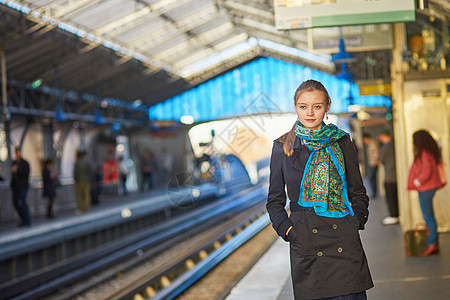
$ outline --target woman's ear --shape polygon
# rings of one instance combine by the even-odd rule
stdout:
[[[326,111],[327,113],[330,109],[331,105],[331,100],[329,100],[328,103]]]

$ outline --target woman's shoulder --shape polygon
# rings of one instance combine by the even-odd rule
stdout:
[[[434,156],[432,154],[425,150],[422,150],[421,154],[420,152],[420,158],[423,160],[427,160],[435,162],[436,160]]]
[[[337,142],[342,146],[352,145],[353,143],[351,139],[349,134],[345,134],[345,135],[338,139]]]
[[[284,151],[283,146],[289,132],[286,133],[279,137],[274,140],[273,141],[273,151],[274,155],[276,152],[277,154],[280,153],[280,154],[283,153],[284,155]]]
[[[282,135],[276,139],[275,138],[274,143],[276,142],[282,145],[283,145],[286,140],[289,133],[290,132],[286,132],[286,133]]]

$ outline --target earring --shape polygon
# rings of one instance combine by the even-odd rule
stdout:
[[[328,114],[326,112],[325,116],[326,114],[326,120],[328,120]]]

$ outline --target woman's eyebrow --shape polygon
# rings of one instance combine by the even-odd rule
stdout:
[[[314,103],[310,105],[324,105],[324,103],[322,102],[318,102],[320,103]],[[306,103],[302,102],[298,102],[297,105],[300,104],[309,105]]]

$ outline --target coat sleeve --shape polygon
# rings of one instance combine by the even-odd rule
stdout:
[[[285,209],[286,203],[285,181],[282,170],[282,159],[284,155],[281,142],[275,141],[273,146],[270,164],[269,190],[266,207],[273,227],[279,236],[283,238],[286,242],[290,239],[285,235],[288,228],[293,225],[292,221],[289,218]]]
[[[344,138],[342,145],[341,144],[345,162],[346,170],[347,183],[348,193],[348,197],[353,209],[355,215],[361,223],[360,228],[362,231],[367,220],[369,213],[368,209],[369,201],[363,182],[359,168],[359,164],[355,148],[353,143],[348,136]]]

